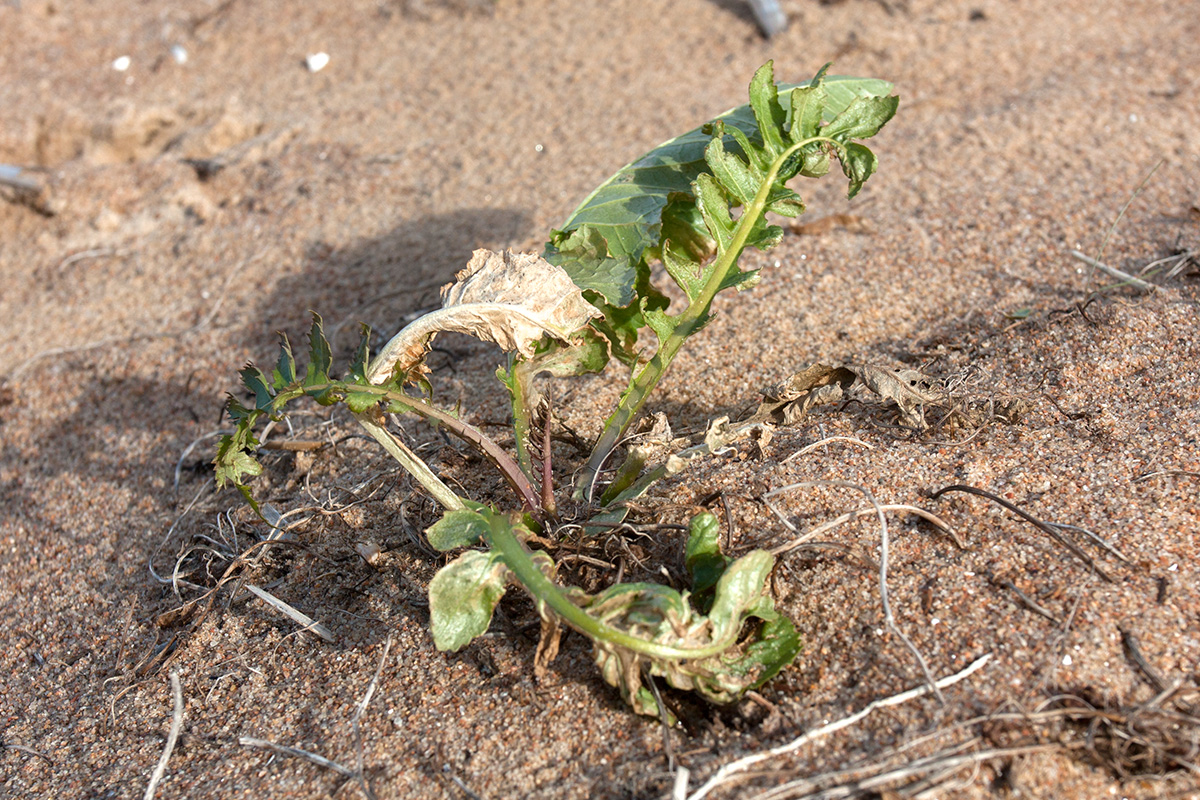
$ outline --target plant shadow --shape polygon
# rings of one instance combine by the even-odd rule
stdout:
[[[280,279],[262,303],[256,318],[269,329],[301,334],[308,326],[310,310],[323,314],[327,335],[337,354],[343,354],[359,340],[359,323],[366,323],[381,336],[391,336],[413,315],[440,305],[439,288],[452,281],[456,272],[465,266],[475,248],[501,249],[518,245],[530,233],[530,219],[524,211],[507,208],[467,208],[404,222],[381,236],[362,238],[344,245],[315,238],[307,244],[303,271]]]

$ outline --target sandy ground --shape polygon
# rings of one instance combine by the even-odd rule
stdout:
[[[199,536],[244,546],[263,533],[232,493],[213,493],[208,465],[224,399],[244,361],[271,359],[278,329],[302,340],[310,308],[323,313],[344,356],[359,319],[388,334],[425,307],[476,246],[534,249],[596,183],[644,150],[743,101],[749,76],[771,57],[782,80],[802,80],[831,59],[839,73],[892,79],[902,99],[899,115],[875,142],[882,169],[850,205],[838,180],[802,186],[812,219],[850,213],[856,224],[789,235],[776,251],[747,257],[765,273],[758,289],[718,301],[719,317],[679,359],[651,405],[682,431],[755,406],[760,388],[815,360],[920,368],[1001,409],[1023,401],[1019,419],[907,435],[869,398],[778,431],[763,453],[748,445],[655,488],[646,516],[676,522],[714,492],[734,550],[792,536],[761,496],[800,480],[853,480],[884,502],[920,504],[955,525],[967,549],[907,518],[892,517],[889,585],[896,622],[940,677],[991,653],[986,666],[943,692],[874,713],[860,723],[768,760],[712,796],[748,797],[794,780],[856,767],[815,787],[859,780],[893,764],[913,770],[863,792],[955,797],[1195,797],[1195,692],[1200,666],[1200,373],[1196,262],[1149,294],[1115,288],[1067,251],[1099,253],[1117,213],[1161,161],[1108,239],[1103,260],[1128,271],[1200,246],[1200,6],[1183,1],[784,2],[793,26],[768,43],[735,0],[607,2],[381,0],[330,5],[248,2],[70,4],[25,0],[0,4],[0,162],[31,167],[48,192],[35,203],[0,202],[0,784],[4,797],[129,798],[144,796],[173,720],[170,671],[181,676],[184,723],[157,797],[360,797],[362,789],[333,770],[238,743],[248,736],[312,751],[363,771],[378,797],[669,797],[672,761],[690,769],[692,791],[730,759],[779,745],[924,681],[913,654],[885,627],[877,583],[878,525],[859,521],[821,536],[839,547],[783,555],[774,587],[806,643],[795,665],[738,708],[716,709],[673,695],[686,725],[671,732],[629,713],[594,673],[583,638],[570,636],[546,680],[533,680],[532,606],[513,594],[491,634],[457,655],[433,649],[422,590],[439,563],[418,540],[434,511],[339,412],[297,415],[296,437],[339,439],[332,451],[271,457],[259,491],[281,510],[310,508],[293,548],[277,547],[242,575],[327,625],[333,644],[310,635],[248,593],[223,590],[212,613],[193,627],[155,622],[197,591],[156,581]],[[442,399],[480,422],[503,420],[492,347],[450,337],[434,361]],[[951,483],[988,489],[1042,519],[1083,527],[1108,540],[1127,561],[1066,530],[1112,579],[1107,581],[1036,528],[979,496],[930,494]],[[562,422],[593,436],[625,380],[617,369],[559,389]],[[771,500],[801,530],[863,505],[852,490],[795,489]],[[417,424],[408,427],[449,477],[477,487],[488,471]],[[983,721],[978,717],[1067,706],[1096,714]],[[969,758],[931,768],[918,759],[950,749]],[[856,437],[872,450],[843,441],[787,458],[826,436]],[[382,663],[376,689],[355,733],[355,709]],[[354,548],[369,540],[385,550],[372,566]],[[330,64],[313,74],[303,59],[324,50]],[[655,545],[678,560],[679,541]]]

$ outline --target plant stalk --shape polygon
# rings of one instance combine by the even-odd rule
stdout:
[[[541,522],[545,520],[538,497],[529,479],[508,453],[479,429],[429,404],[400,392],[374,385],[353,384],[342,382],[332,382],[321,385],[306,387],[306,391],[322,390],[326,388],[338,389],[348,393],[367,393],[398,404],[429,421],[443,426],[460,438],[475,447],[500,471],[516,494],[520,497],[525,509]],[[361,423],[364,415],[357,415]],[[413,458],[421,460],[412,453]]]
[[[505,563],[530,594],[537,600],[545,603],[572,627],[592,640],[612,644],[654,658],[676,660],[692,660],[708,658],[723,652],[733,645],[739,632],[735,630],[732,636],[700,648],[679,648],[656,644],[616,629],[594,618],[568,598],[542,571],[534,562],[529,551],[513,532],[507,521],[501,518],[492,518],[489,523],[490,531],[486,538],[489,546],[499,552]]]
[[[729,274],[736,266],[753,227],[765,212],[767,201],[782,165],[798,149],[818,141],[828,142],[840,147],[837,142],[826,137],[812,137],[791,145],[775,160],[752,201],[744,208],[728,247],[716,257],[709,279],[700,295],[678,317],[671,334],[660,345],[655,355],[638,374],[624,394],[616,411],[609,418],[577,483],[576,496],[591,502],[597,477],[605,462],[663,376],[684,342],[706,317],[716,296]]]
[[[514,355],[510,353],[508,359],[508,366],[501,380],[509,390],[511,411],[513,419],[513,430],[516,446],[518,464],[525,475],[532,480],[533,474],[532,459],[529,450],[529,445],[531,428],[529,411],[526,404],[527,396],[524,376],[520,374],[520,367]]]
[[[401,465],[416,480],[448,511],[463,509],[465,505],[461,498],[455,493],[417,456],[405,445],[385,428],[369,418],[367,414],[355,414],[357,420]]]

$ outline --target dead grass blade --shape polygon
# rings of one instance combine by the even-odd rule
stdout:
[[[281,755],[305,759],[323,768],[332,770],[347,778],[355,778],[355,772],[339,763],[314,753],[298,748],[281,745],[265,740],[242,735],[239,739],[239,745],[269,750]]]
[[[876,512],[874,508],[865,508],[849,512],[806,531],[799,536],[768,550],[771,554],[777,556],[788,552],[824,533],[861,516]],[[919,516],[947,534],[960,549],[967,549],[965,544],[949,524],[934,514],[918,507],[901,504],[886,504],[878,507],[883,511],[889,513],[907,513]],[[782,516],[773,505],[766,501],[766,497],[773,495],[774,491],[764,496],[764,503],[790,530],[797,531],[796,527]]]
[[[891,608],[887,583],[889,536],[885,513],[870,491],[863,486],[845,481],[808,481],[794,484],[775,490],[764,495],[764,502],[769,497],[780,492],[798,488],[809,488],[823,486],[837,486],[853,489],[862,493],[871,504],[879,522],[881,549],[879,567],[878,571],[881,603],[884,613],[884,621],[887,628],[900,639],[915,658],[928,684],[940,702],[944,705],[945,699],[936,685],[924,657],[909,638],[897,625]]]
[[[0,748],[7,750],[12,750],[25,753],[32,756],[45,760],[50,765],[55,766],[56,762],[49,756],[41,752],[29,747],[9,742],[0,742]]]
[[[720,767],[715,775],[689,796],[686,800],[702,800],[717,788],[746,773],[752,767],[765,761],[792,753],[811,742],[852,726],[881,708],[898,705],[930,693],[930,686],[924,684],[901,693],[874,701],[859,711],[827,725],[809,731],[787,743],[774,748],[737,759]],[[993,655],[988,653],[978,659],[959,672],[936,681],[934,685],[939,691],[963,680],[986,665]]]
[[[352,720],[352,726],[355,738],[357,763],[356,768],[356,778],[366,797],[370,800],[376,800],[376,796],[366,781],[364,769],[364,752],[361,727],[361,719],[372,699],[387,661],[393,641],[391,633],[389,633],[375,673],[362,699],[357,705]]]
[[[314,620],[302,612],[259,587],[252,584],[244,584],[245,588],[271,606],[301,625],[303,630],[314,632],[328,642],[335,643],[336,639],[330,630],[321,623]]]
[[[152,800],[159,784],[164,776],[169,759],[177,742],[182,726],[184,707],[180,678],[177,670],[172,670],[169,677],[172,691],[174,710],[166,744],[161,757],[153,773],[144,795],[144,800]]]
[[[1078,260],[1122,282],[1143,291],[1150,292],[1154,291],[1158,288],[1156,285],[1092,258],[1077,250],[1070,250],[1070,254]]]
[[[1039,519],[1013,504],[987,491],[964,485],[952,485],[940,489],[930,496],[935,499],[948,492],[962,492],[976,495],[992,501],[1012,512],[1044,532],[1107,582],[1114,582],[1113,577],[1108,573],[1079,547],[1061,535],[1055,526]]]

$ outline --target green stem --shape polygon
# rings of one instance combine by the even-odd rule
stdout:
[[[494,441],[477,428],[423,401],[400,392],[375,385],[331,381],[327,383],[305,386],[302,392],[308,394],[333,389],[349,394],[354,393],[370,394],[402,406],[427,420],[443,426],[460,438],[474,446],[501,472],[528,512],[541,522],[545,517],[536,492],[528,478],[513,459]],[[398,455],[393,446],[403,447],[384,429],[361,414],[355,414],[359,421],[407,469],[428,489],[426,479],[432,478],[454,497],[458,504],[456,508],[462,507],[461,500],[449,490],[415,454],[405,448],[409,456],[419,464],[421,473],[414,472],[403,455]],[[435,494],[435,498],[446,505],[442,498]],[[379,436],[372,426],[385,436]]]
[[[533,473],[532,461],[528,446],[531,428],[529,413],[526,403],[527,395],[524,376],[520,372],[520,366],[511,352],[508,359],[508,366],[501,380],[509,391],[514,434],[517,454],[517,461],[522,471],[531,480]]]
[[[719,253],[712,267],[709,279],[696,299],[677,317],[672,332],[660,345],[655,355],[636,376],[623,396],[617,410],[608,419],[577,484],[576,496],[590,501],[597,477],[605,462],[663,376],[684,342],[706,318],[714,299],[738,261],[753,228],[765,212],[769,196],[784,162],[799,149],[815,142],[827,142],[841,149],[841,144],[829,138],[818,136],[803,140],[790,146],[775,160],[751,202],[746,205],[727,248]]]
[[[521,501],[527,511],[540,521],[544,521],[545,516],[541,508],[538,496],[526,474],[507,452],[477,428],[421,401],[398,392],[383,390],[382,397],[403,405],[424,418],[442,425],[460,438],[474,446],[497,467]]]
[[[655,644],[612,627],[592,617],[568,598],[542,571],[534,562],[528,549],[514,534],[508,520],[494,516],[489,523],[488,545],[498,552],[520,582],[535,599],[547,605],[574,629],[594,640],[612,644],[654,658],[677,660],[692,660],[708,658],[723,652],[734,644],[738,631],[717,642],[698,648],[680,648]]]
[[[383,427],[368,418],[366,414],[356,414],[356,419],[401,465],[416,480],[447,510],[457,510],[465,508],[463,500],[446,485],[422,460],[397,438]]]

